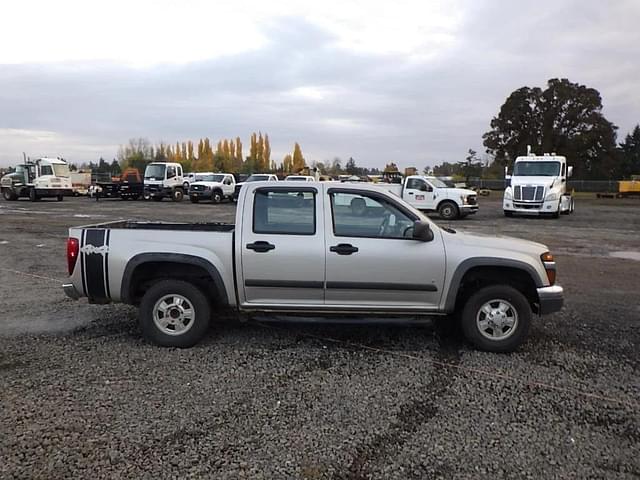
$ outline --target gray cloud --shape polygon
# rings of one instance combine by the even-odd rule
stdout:
[[[277,20],[264,29],[269,41],[262,49],[197,63],[136,69],[108,63],[90,63],[43,65],[3,65],[0,69],[0,165],[12,164],[24,150],[31,156],[59,154],[77,162],[114,157],[118,145],[140,135],[154,142],[241,136],[246,143],[252,130],[269,132],[274,156],[279,159],[299,140],[308,159],[322,160],[353,156],[359,163],[379,167],[392,160],[403,166],[422,166],[461,159],[468,147],[482,151],[481,136],[509,92],[523,85],[542,85],[551,77],[564,77],[597,88],[603,96],[606,115],[626,133],[640,120],[640,96],[638,92],[640,35],[633,21],[640,16],[640,4],[631,0],[604,6],[601,2],[536,2],[528,6],[520,2],[473,3],[466,12],[465,20],[452,46],[423,62],[396,55],[359,54],[336,47],[331,35],[310,23],[288,17]]]

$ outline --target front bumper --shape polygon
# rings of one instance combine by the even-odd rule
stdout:
[[[460,211],[465,214],[472,214],[476,213],[479,209],[479,205],[464,205],[460,206]]]
[[[66,283],[62,285],[64,292],[67,296],[68,297],[74,300],[78,300],[80,298],[80,294],[72,283]]]
[[[69,188],[70,189],[64,188],[36,188],[35,190],[36,194],[40,197],[47,197],[68,196],[73,196],[73,189]]]
[[[200,190],[196,191],[189,191],[189,195],[191,198],[204,199],[204,200],[211,199],[212,195],[212,191],[210,190]]]
[[[558,202],[557,200],[538,202],[524,202],[510,199],[503,201],[503,211],[510,211],[517,214],[528,215],[535,215],[552,214],[558,211]]]
[[[561,310],[564,301],[563,288],[558,285],[553,285],[551,286],[537,288],[537,290],[539,301],[539,314],[544,315],[556,312]]]

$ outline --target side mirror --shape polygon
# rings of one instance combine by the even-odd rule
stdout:
[[[505,178],[508,178],[509,177],[508,170],[508,166],[505,166],[504,168]]]
[[[567,169],[567,177],[571,177],[573,173],[573,166],[568,166]]]
[[[433,240],[434,236],[433,232],[430,228],[430,223],[418,220],[414,222],[413,231],[413,239],[421,241],[426,242]]]

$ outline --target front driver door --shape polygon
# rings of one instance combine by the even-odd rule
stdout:
[[[434,195],[429,190],[429,185],[422,178],[413,177],[408,179],[405,188],[403,198],[417,209],[429,209],[432,202],[430,198]]]
[[[445,270],[445,259],[443,243],[439,232],[435,232],[433,240],[424,242],[412,238],[413,224],[419,217],[386,194],[375,192],[365,192],[343,188],[329,188],[325,206],[326,244],[326,281],[325,304],[360,309],[396,310],[405,308],[411,310],[435,310],[438,306],[442,293]]]

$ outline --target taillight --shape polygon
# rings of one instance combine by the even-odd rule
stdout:
[[[550,252],[546,252],[541,255],[541,259],[543,263],[550,285],[554,285],[556,280],[556,272],[555,261],[553,256]]]
[[[67,241],[67,253],[68,271],[69,275],[72,275],[78,256],[79,252],[79,240],[75,238],[71,237]]]

